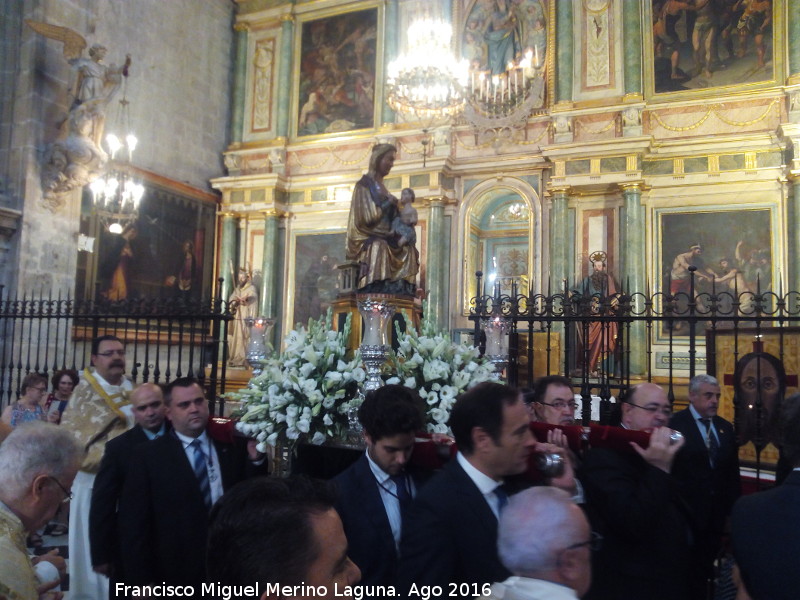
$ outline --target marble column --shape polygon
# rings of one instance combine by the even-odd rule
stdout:
[[[399,34],[397,26],[388,26],[383,30],[385,31],[384,54],[384,72],[386,72],[389,63],[396,58],[399,50]],[[386,4],[385,15],[385,22],[395,24],[399,22],[399,11],[398,0],[388,0]],[[385,101],[385,95],[384,99],[381,119],[383,124],[395,122],[395,112]]]
[[[788,202],[788,237],[789,249],[788,290],[786,288],[782,291],[794,291],[800,290],[800,169],[790,172],[789,178],[791,189],[790,196]]]
[[[623,38],[624,42],[623,51],[625,97],[632,99],[641,100],[643,94],[642,81],[642,5],[641,0],[623,0]]]
[[[262,280],[260,292],[260,315],[273,318],[277,318],[276,296],[278,276],[278,269],[282,267],[278,262],[278,223],[279,213],[275,210],[266,210],[264,214],[264,227],[262,273]]]
[[[430,210],[428,220],[428,230],[426,272],[426,284],[428,295],[428,317],[435,325],[437,329],[443,329],[445,325],[444,320],[446,296],[443,283],[444,279],[445,249],[442,243],[444,222],[444,202],[440,197],[430,200]]]
[[[569,197],[569,186],[551,188],[552,202],[550,220],[550,269],[549,282],[545,282],[545,286],[549,283],[551,288],[550,293],[559,293],[563,291],[564,283],[569,277],[569,250],[567,241],[569,237],[568,205]]]
[[[236,214],[231,212],[224,212],[219,214],[222,221],[222,229],[220,245],[218,278],[222,277],[224,280],[220,290],[221,298],[226,301],[230,296],[235,283],[232,279],[236,274],[229,272],[235,253],[235,247],[237,220]]]
[[[637,313],[644,311],[644,295],[647,291],[645,279],[645,231],[646,225],[645,212],[641,200],[641,182],[620,184],[623,193],[625,210],[624,227],[625,232],[622,251],[624,258],[625,272],[621,274],[620,283],[626,293],[633,296],[632,309]],[[643,374],[646,369],[646,331],[644,322],[638,321],[631,324],[629,349],[631,375]]]
[[[568,103],[572,101],[573,68],[573,2],[557,2],[556,21],[556,71],[557,75],[556,84],[556,103]]]
[[[791,83],[800,83],[800,0],[787,0],[788,4],[788,11],[787,9],[788,21],[787,34],[788,44],[789,74]]]
[[[278,81],[277,88],[278,92],[277,124],[276,128],[278,137],[288,138],[289,128],[289,115],[291,95],[291,81],[292,47],[294,27],[293,15],[286,14],[282,17],[280,50],[278,70]]]
[[[247,59],[247,47],[249,26],[245,23],[236,23],[234,27],[234,40],[235,50],[231,110],[231,143],[238,143],[242,142],[243,131]]]

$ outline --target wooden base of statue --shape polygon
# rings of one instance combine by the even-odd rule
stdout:
[[[347,294],[342,294],[332,303],[333,317],[333,328],[339,332],[344,326],[348,314],[352,315],[350,336],[347,342],[348,350],[354,350],[360,345],[363,334],[363,323],[358,308],[358,302],[370,298],[374,300],[382,300],[395,307],[395,313],[388,325],[390,329],[387,333],[387,339],[392,341],[392,346],[396,347],[396,333],[395,326],[397,322],[403,331],[405,327],[405,315],[415,328],[419,329],[422,316],[422,305],[420,299],[407,296],[401,296],[389,294],[364,294],[352,292]]]

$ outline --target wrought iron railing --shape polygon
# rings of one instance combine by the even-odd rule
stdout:
[[[663,385],[674,402],[677,388],[699,372],[716,376],[724,386],[734,385],[735,424],[740,435],[745,432],[758,451],[769,443],[777,413],[766,376],[774,374],[781,401],[787,387],[797,387],[796,374],[800,368],[800,292],[762,290],[759,282],[752,291],[707,283],[698,287],[696,269],[691,266],[687,291],[646,293],[622,291],[611,295],[597,294],[563,285],[554,293],[521,292],[513,286],[504,294],[498,285],[488,293],[472,298],[470,314],[476,340],[481,340],[486,322],[491,319],[506,319],[510,324],[507,376],[508,384],[525,387],[544,374],[568,375],[583,398],[581,416],[585,425],[591,421],[591,395],[600,396],[600,422],[606,424],[615,418],[611,398],[623,401],[631,386],[641,381],[655,381]],[[755,363],[755,386],[745,390],[742,378],[744,360]],[[477,272],[477,289],[482,290],[482,273]],[[591,354],[599,349],[599,356],[593,364]]]
[[[69,297],[22,296],[16,297],[0,288],[0,407],[4,407],[19,397],[21,380],[30,372],[37,372],[49,377],[60,369],[82,370],[89,365],[92,339],[105,334],[116,335],[125,342],[127,374],[134,383],[151,382],[163,384],[180,377],[193,377],[201,381],[213,406],[221,405],[220,397],[225,391],[227,348],[227,325],[232,316],[227,303],[219,298],[189,303],[180,299],[144,299],[115,302],[101,301],[77,301]]]

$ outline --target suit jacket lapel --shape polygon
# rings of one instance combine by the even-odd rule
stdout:
[[[381,538],[391,546],[392,553],[396,551],[394,538],[380,491],[378,483],[371,469],[365,453],[358,460],[356,464],[357,475],[356,482],[360,490],[359,496],[363,497],[365,502],[364,513],[375,528],[379,531]]]
[[[457,459],[453,459],[445,468],[449,468],[455,484],[453,488],[454,492],[459,494],[462,498],[464,510],[473,514],[472,527],[481,527],[494,538],[496,537],[497,525],[497,519],[481,491],[458,463]]]

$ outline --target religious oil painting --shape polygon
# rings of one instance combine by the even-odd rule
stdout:
[[[651,0],[650,4],[651,30],[645,34],[646,62],[649,89],[655,94],[688,92],[734,86],[757,87],[776,82],[782,57],[783,0]]]
[[[771,233],[777,230],[777,216],[774,207],[730,206],[728,210],[703,208],[691,209],[656,209],[659,243],[657,249],[657,291],[662,293],[662,303],[668,295],[675,297],[677,313],[688,311],[688,298],[693,290],[697,299],[696,311],[701,312],[708,310],[712,295],[720,295],[718,311],[743,316],[753,310],[754,295],[774,289],[776,241]],[[665,324],[660,332],[662,339],[670,335],[685,338],[689,333],[689,322],[678,320]],[[705,330],[705,321],[697,321],[696,333],[702,336]],[[692,278],[692,266],[696,269]]]
[[[542,76],[546,68],[549,17],[545,0],[474,0],[466,3],[465,19],[461,42],[462,56],[469,61],[471,88],[478,89],[492,81],[498,82],[502,91],[505,81],[511,90],[529,78]],[[521,76],[524,70],[526,77]]]
[[[377,54],[378,50],[378,8],[363,10],[302,22],[299,53],[299,87],[297,95],[296,130],[297,136],[341,133],[374,127],[376,115],[375,99]]]
[[[321,234],[299,234],[295,236],[294,243],[293,312],[291,323],[306,325],[309,318],[318,318],[325,313],[339,293],[337,265],[343,263],[345,258],[345,233],[323,233]]]
[[[216,207],[213,201],[204,201],[145,184],[146,188],[137,218],[123,226],[119,233],[109,231],[108,223],[102,222],[93,211],[91,192],[84,192],[81,216],[81,233],[95,239],[93,252],[79,252],[76,292],[77,300],[93,300],[99,302],[115,302],[159,299],[192,302],[210,297],[213,259],[213,245]]]

